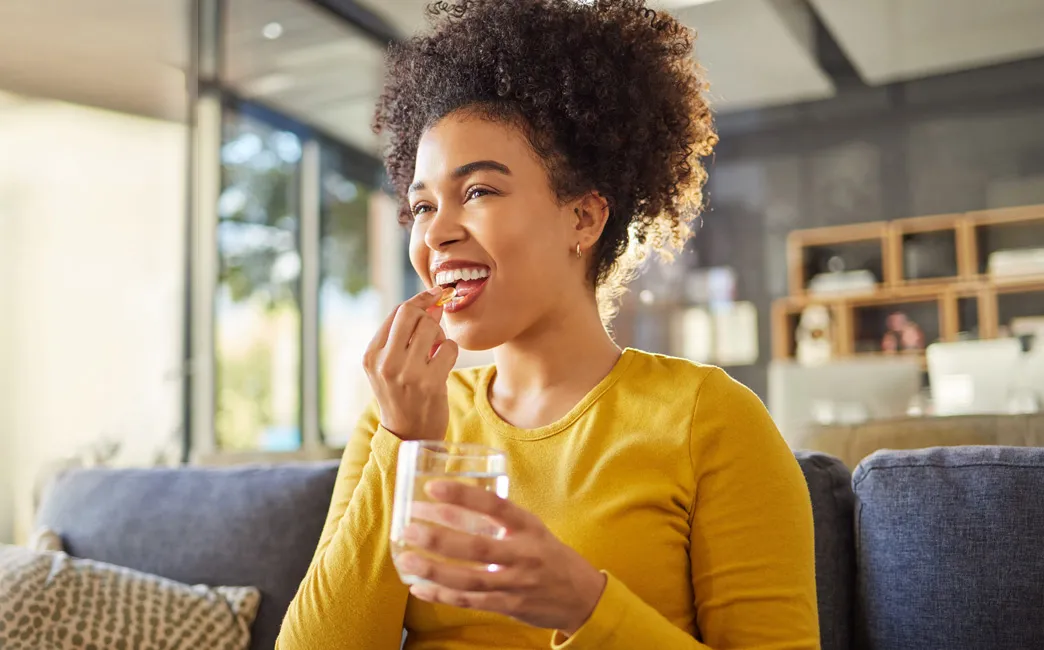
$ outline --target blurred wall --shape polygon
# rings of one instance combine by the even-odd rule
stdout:
[[[767,389],[767,365],[771,357],[770,301],[787,294],[786,235],[795,229],[1039,203],[1044,203],[1044,58],[871,89],[858,82],[839,85],[839,96],[827,101],[719,117],[721,140],[710,170],[709,207],[696,243],[700,266],[730,265],[737,270],[739,299],[754,301],[758,307],[761,358],[756,366],[729,368],[729,372],[765,397]]]
[[[0,538],[24,538],[31,528],[32,487],[42,469],[107,438],[121,443],[116,461],[121,464],[147,464],[177,433],[180,417],[180,378],[185,197],[186,126],[55,102],[31,101],[8,107],[0,115],[0,277],[7,283],[0,301]]]
[[[13,258],[14,254],[15,224],[12,211],[9,206],[13,200],[12,187],[0,181],[0,543],[12,541],[13,533],[12,499],[13,483],[11,476],[14,468],[8,448],[13,436],[13,419],[8,397],[13,389],[7,369],[11,367],[13,354],[12,316],[14,312],[13,297],[15,283]],[[15,110],[21,102],[20,98],[0,93],[0,125],[4,124],[9,112]],[[10,167],[5,149],[0,148],[0,170]]]

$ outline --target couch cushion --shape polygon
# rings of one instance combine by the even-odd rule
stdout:
[[[273,649],[282,618],[308,567],[323,526],[337,470],[337,462],[260,467],[123,470],[99,469],[73,471],[62,476],[49,488],[37,522],[60,533],[69,555],[111,563],[190,584],[257,586],[262,592],[262,604],[253,628],[252,650]]]
[[[39,552],[20,547],[0,545],[0,646],[6,650],[80,650],[86,648],[133,648],[137,650],[194,650],[198,648],[221,648],[225,650],[245,650],[249,649],[251,626],[257,612],[261,594],[255,587],[220,587],[192,586],[114,565],[70,556],[60,551]]]
[[[869,456],[854,472],[854,486],[857,499],[857,553],[860,596],[859,623],[868,649],[989,648],[993,650],[1019,650],[1044,647],[1044,551],[1044,448],[957,447],[907,451],[882,451]]]
[[[814,520],[817,594],[822,650],[849,650],[851,646],[854,599],[855,556],[854,545],[853,516],[854,496],[852,492],[850,472],[839,459],[816,452],[799,451],[795,454],[807,481],[812,502]]]

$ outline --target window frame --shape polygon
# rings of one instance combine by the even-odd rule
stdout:
[[[320,384],[319,315],[322,151],[324,146],[338,146],[342,155],[355,159],[364,183],[374,182],[369,228],[370,278],[380,295],[382,311],[401,301],[406,282],[404,278],[405,240],[395,218],[395,203],[383,192],[386,186],[382,163],[372,155],[256,101],[244,99],[221,83],[225,35],[224,30],[225,0],[191,0],[190,7],[191,58],[188,73],[190,129],[186,192],[189,199],[186,217],[187,253],[185,261],[185,357],[183,418],[184,428],[182,459],[184,463],[217,464],[279,460],[303,460],[335,457],[338,451],[325,445],[320,425],[319,396]],[[301,448],[294,452],[230,451],[218,449],[216,438],[216,296],[218,285],[217,208],[223,182],[220,156],[224,118],[232,110],[298,135],[303,147],[298,173],[299,252],[301,256],[300,293],[300,357],[298,382]],[[385,47],[394,41],[391,32],[374,27],[378,24],[360,19],[360,8],[352,3],[310,1]]]

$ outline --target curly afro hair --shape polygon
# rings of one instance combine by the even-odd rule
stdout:
[[[684,245],[701,210],[706,172],[699,158],[710,155],[717,141],[708,104],[702,95],[706,86],[693,57],[694,32],[667,14],[648,9],[643,0],[462,0],[428,5],[435,31],[393,46],[388,53],[386,86],[377,107],[374,129],[388,136],[385,161],[390,181],[401,203],[400,219],[407,224],[413,221],[405,197],[413,176],[418,143],[425,130],[453,111],[466,108],[490,119],[509,121],[520,127],[546,166],[551,184],[560,201],[569,201],[594,190],[607,199],[610,214],[592,259],[591,280],[598,291],[603,317],[608,318],[619,295],[649,249],[669,257]]]

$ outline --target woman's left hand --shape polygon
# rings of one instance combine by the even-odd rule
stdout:
[[[422,600],[507,615],[532,626],[559,630],[570,636],[589,618],[600,598],[606,582],[605,577],[578,553],[556,538],[536,516],[491,492],[454,481],[434,481],[427,486],[429,495],[439,503],[431,508],[434,520],[452,527],[461,520],[461,509],[486,516],[506,527],[506,535],[499,539],[413,522],[405,531],[406,543],[441,556],[498,567],[491,571],[432,560],[415,553],[405,553],[396,561],[400,568],[430,582],[411,587],[411,593]]]

